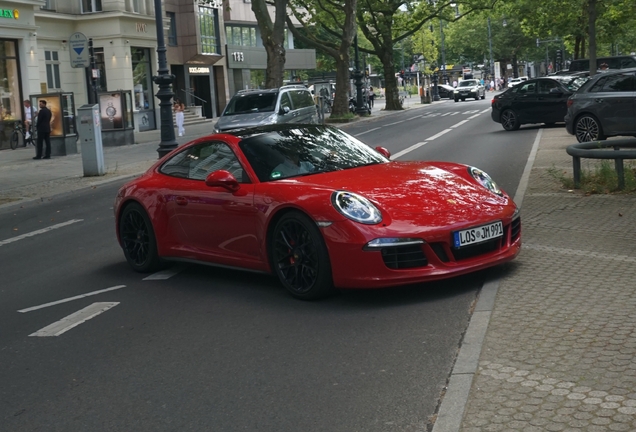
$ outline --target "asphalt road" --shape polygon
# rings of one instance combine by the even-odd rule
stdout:
[[[0,418],[1,430],[20,431],[132,431],[188,430],[207,431],[424,431],[439,402],[479,290],[485,278],[507,271],[506,267],[441,282],[375,291],[346,291],[321,302],[300,302],[289,297],[273,277],[196,265],[177,266],[165,279],[147,280],[130,270],[115,239],[112,203],[119,184],[113,184],[0,211],[0,226],[13,228],[18,240],[0,239]],[[537,130],[526,128],[511,135],[489,119],[490,100],[434,105],[343,127],[369,145],[384,145],[400,160],[431,159],[464,162],[483,168],[509,192],[514,194]],[[81,310],[93,307],[95,316],[56,337],[50,325]],[[105,292],[79,298],[74,297],[112,288]]]

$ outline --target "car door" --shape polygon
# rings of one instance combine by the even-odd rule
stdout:
[[[590,89],[589,97],[593,99],[592,108],[593,112],[600,121],[604,131],[607,135],[618,134],[633,134],[636,130],[636,104],[635,100],[636,94],[636,76],[634,72],[621,73],[609,75],[602,78]]]
[[[226,143],[211,141],[194,146],[181,153],[179,158],[174,157],[161,167],[161,172],[168,175],[178,173],[163,191],[169,218],[170,229],[176,232],[185,252],[191,254],[195,259],[205,257],[227,265],[237,265],[243,261],[258,261],[260,256],[260,244],[256,235],[256,219],[257,215],[254,205],[254,187],[235,154]],[[211,173],[218,170],[226,170],[233,174],[241,186],[239,190],[233,193],[222,187],[210,187],[205,184],[206,177]]]
[[[512,107],[519,117],[521,123],[530,123],[537,122],[536,118],[537,108],[537,96],[536,89],[537,85],[536,80],[532,80],[519,85],[519,87],[515,93],[514,99],[512,103]]]
[[[567,91],[556,81],[549,79],[538,80],[537,87],[537,110],[534,114],[537,119],[545,123],[550,123],[563,122],[567,111],[567,100],[571,93]]]
[[[315,121],[316,110],[315,105],[311,96],[306,90],[299,89],[289,91],[293,108],[292,113],[294,123],[314,123]]]

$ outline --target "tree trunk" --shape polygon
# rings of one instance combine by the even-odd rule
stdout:
[[[349,55],[347,53],[336,59],[336,92],[332,112],[332,116],[337,117],[343,116],[349,113],[349,105],[348,101],[349,87]]]
[[[588,20],[589,28],[588,32],[589,44],[589,56],[590,72],[590,76],[595,76],[597,68],[596,59],[596,30],[595,25],[597,16],[597,12],[596,7],[597,0],[588,0]]]
[[[385,97],[386,103],[385,110],[402,110],[403,108],[399,102],[399,92],[397,80],[395,76],[395,66],[393,60],[392,52],[383,52],[382,62],[385,80]]]
[[[267,62],[265,82],[265,88],[276,88],[282,86],[283,82],[283,77],[286,54],[284,46],[284,33],[286,16],[287,0],[275,0],[275,21],[272,22],[265,0],[252,0],[252,11],[254,12],[261,34],[262,42],[267,54]]]
[[[574,55],[574,59],[579,59],[580,57],[581,38],[581,36],[576,36],[575,40]]]

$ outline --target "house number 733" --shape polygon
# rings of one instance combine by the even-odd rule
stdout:
[[[234,52],[232,53],[233,57],[233,60],[237,62],[243,62],[244,60],[244,56],[243,52]]]

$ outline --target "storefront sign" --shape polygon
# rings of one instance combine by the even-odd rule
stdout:
[[[189,71],[190,74],[208,74],[210,73],[210,69],[207,67],[189,67],[188,71]]]
[[[242,52],[233,52],[232,55],[234,61],[237,62],[243,62],[244,60],[244,53]]]
[[[2,18],[15,19],[19,19],[19,14],[20,14],[19,10],[15,9],[0,9],[0,17]]]

